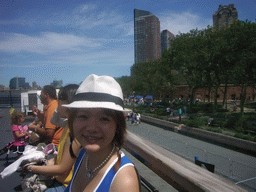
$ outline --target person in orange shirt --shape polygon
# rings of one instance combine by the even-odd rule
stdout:
[[[58,106],[58,104],[56,94],[56,88],[50,85],[45,85],[47,86],[44,86],[41,92],[41,96],[40,96],[42,104],[46,107],[44,107],[44,111],[43,113],[36,107],[33,108],[33,110],[34,114],[38,116],[39,120],[43,123],[43,129],[39,126],[33,127],[29,129],[31,130],[43,137],[46,143],[52,143],[56,146],[58,146],[62,133],[64,129],[55,125],[53,125],[50,121],[55,110]]]

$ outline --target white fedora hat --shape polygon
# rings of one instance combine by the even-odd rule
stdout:
[[[124,112],[123,95],[122,90],[120,86],[114,78],[109,76],[98,76],[94,74],[91,74],[84,80],[77,90],[72,103],[65,105],[61,105],[68,108],[102,108],[111,109]]]

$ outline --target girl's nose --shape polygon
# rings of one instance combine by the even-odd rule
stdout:
[[[91,118],[89,122],[88,120],[87,128],[86,126],[87,131],[92,131],[92,132],[100,130],[99,129],[99,123],[95,118]]]

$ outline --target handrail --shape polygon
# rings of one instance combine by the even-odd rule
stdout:
[[[230,136],[204,130],[197,128],[189,127],[182,124],[179,124],[172,122],[159,119],[142,115],[141,117],[141,121],[148,123],[152,123],[159,126],[163,126],[168,128],[174,131],[174,132],[185,133],[185,134],[194,136],[206,139],[229,146],[255,154],[256,152],[256,142],[249,141],[238,138],[232,137]]]
[[[203,168],[198,166],[187,160],[147,140],[143,139],[128,131],[127,136],[127,140],[125,141],[124,148],[139,158],[143,163],[156,173],[163,179],[175,188],[180,191],[193,191],[197,192],[204,191],[212,191],[239,192],[247,191],[246,190],[226,179],[218,175],[212,173]]]

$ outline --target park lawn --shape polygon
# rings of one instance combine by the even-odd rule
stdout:
[[[186,114],[185,116],[182,116],[181,122],[179,122],[179,119],[177,115],[173,118],[170,118],[164,107],[156,108],[155,107],[153,111],[148,108],[139,106],[134,109],[143,115],[161,119],[164,120],[174,122],[176,123],[181,123],[187,126],[206,130],[218,133],[236,137],[247,140],[256,142],[256,112],[245,112],[242,119],[239,112],[221,112],[211,113],[211,111],[204,112],[201,110],[203,106],[200,106],[200,111],[195,113]],[[208,122],[211,121],[211,123]]]

